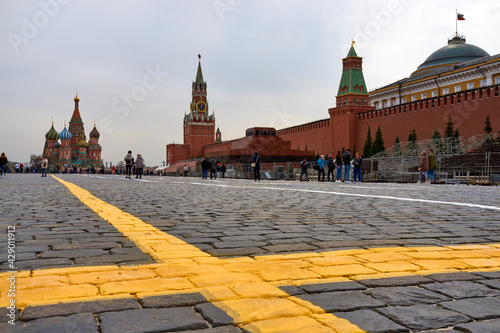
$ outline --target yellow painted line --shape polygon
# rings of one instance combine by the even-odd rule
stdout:
[[[345,250],[223,259],[211,256],[184,241],[165,233],[135,217],[97,198],[85,190],[73,184],[54,177],[63,184],[86,205],[135,243],[145,253],[155,259],[158,263],[135,266],[119,266],[115,265],[59,268],[19,272],[17,304],[21,307],[118,298],[188,293],[200,293],[213,304],[223,309],[240,325],[252,332],[304,331],[301,327],[315,327],[314,332],[363,332],[359,327],[299,298],[289,296],[281,290],[279,286],[337,282],[466,271],[500,271],[500,244],[447,246],[443,247],[397,247]],[[10,302],[6,292],[0,292],[0,306],[5,306]],[[0,290],[7,290],[4,286],[8,272],[0,275]]]

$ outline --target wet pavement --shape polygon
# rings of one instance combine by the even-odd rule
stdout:
[[[276,181],[255,182],[246,180],[150,177],[128,180],[119,176],[81,175],[57,175],[57,178],[10,174],[0,180],[3,195],[0,207],[1,316],[0,331],[27,332],[379,332],[500,332],[500,189],[496,187],[369,183],[356,184]]]

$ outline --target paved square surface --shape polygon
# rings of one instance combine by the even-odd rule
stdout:
[[[0,180],[3,196],[0,204],[1,244],[1,313],[0,331],[25,332],[401,332],[500,332],[500,188],[494,187],[450,186],[403,184],[358,184],[268,181],[256,182],[246,180],[149,177],[129,180],[119,176],[77,175],[38,176],[10,174]],[[7,307],[15,303],[16,310]]]

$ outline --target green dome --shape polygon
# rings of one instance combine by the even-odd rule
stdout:
[[[466,39],[462,36],[456,35],[448,40],[448,45],[445,46],[432,53],[417,69],[413,74],[419,74],[430,71],[436,66],[449,66],[483,57],[490,56],[486,51],[474,45],[465,43]]]
[[[55,130],[53,124],[52,126],[48,132],[46,133],[45,138],[48,140],[58,140],[59,138],[58,132]]]

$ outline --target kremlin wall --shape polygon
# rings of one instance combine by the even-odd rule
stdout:
[[[369,92],[363,76],[362,58],[357,55],[353,45],[342,62],[343,69],[336,98],[336,105],[328,110],[329,118],[277,130],[273,128],[249,128],[243,138],[222,142],[219,129],[215,133],[215,115],[208,115],[206,83],[203,79],[200,61],[196,78],[193,84],[193,94],[189,113],[184,118],[184,144],[167,144],[166,155],[167,166],[179,161],[210,156],[222,162],[247,163],[254,151],[258,151],[264,162],[298,161],[304,156],[310,158],[317,154],[335,154],[337,150],[350,148],[353,152],[362,150],[369,126],[373,136],[379,125],[387,148],[392,146],[397,138],[405,142],[410,132],[415,129],[418,140],[430,139],[435,128],[442,134],[450,117],[454,126],[464,138],[484,134],[485,119],[489,116],[495,132],[500,124],[500,54],[492,56],[479,47],[466,43],[466,37],[456,34],[449,39],[447,44],[430,55],[410,76]]]

